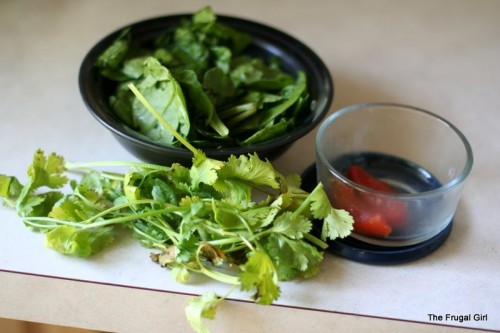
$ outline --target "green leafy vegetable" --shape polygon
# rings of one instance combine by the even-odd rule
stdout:
[[[280,292],[278,284],[278,275],[275,266],[268,255],[262,251],[252,251],[249,255],[246,263],[241,266],[242,272],[239,276],[241,283],[241,290],[249,290],[258,289],[254,296],[256,303],[263,304],[270,304],[279,297]]]
[[[67,225],[62,225],[53,229],[46,233],[46,245],[51,248],[63,254],[75,255],[76,256],[85,257],[99,252],[114,240],[114,236],[111,232],[112,228],[107,228],[103,227],[99,228],[79,228]]]
[[[130,43],[131,42],[130,37],[129,29],[124,29],[114,43],[109,47],[99,56],[97,60],[96,65],[101,68],[103,75],[119,80],[124,78],[128,75],[120,73],[117,71],[128,52]]]
[[[179,146],[179,142],[152,117],[127,87],[130,82],[134,83],[160,114],[166,120],[195,146],[200,148],[246,146],[272,139],[284,134],[300,123],[302,111],[308,106],[307,78],[303,72],[287,73],[282,69],[278,59],[274,57],[267,59],[251,55],[253,51],[247,51],[252,44],[252,37],[219,21],[210,7],[205,7],[194,14],[190,20],[186,19],[148,44],[136,45],[133,28],[124,29],[114,42],[99,56],[95,64],[102,76],[110,80],[117,87],[108,100],[111,108],[126,125],[152,141],[167,146]]]
[[[130,90],[145,110],[168,132],[194,154],[192,166],[188,167],[176,163],[169,167],[137,162],[103,162],[72,164],[55,154],[45,155],[41,149],[36,151],[24,185],[15,177],[0,174],[0,195],[7,205],[15,208],[27,227],[45,234],[46,246],[66,255],[87,257],[100,252],[116,240],[118,228],[128,230],[145,246],[160,251],[150,255],[153,261],[171,270],[174,280],[188,284],[192,274],[201,274],[244,291],[251,292],[256,303],[269,305],[280,296],[279,282],[299,277],[310,278],[318,272],[327,240],[347,236],[352,228],[353,220],[347,212],[332,208],[320,182],[310,194],[300,189],[300,177],[296,175],[286,177],[273,168],[271,162],[262,160],[256,155],[231,156],[226,162],[212,159],[196,148],[163,117],[135,85],[129,84]],[[193,299],[186,309],[186,315],[193,328],[199,332],[208,331],[201,318],[213,318],[218,304],[227,296],[219,297],[212,292]],[[96,170],[104,167],[123,166],[131,168],[123,174]],[[84,171],[83,177],[70,180],[68,171]],[[310,232],[316,223],[323,231],[320,239]],[[169,74],[160,68],[158,77],[168,78]]]
[[[166,121],[177,130],[182,135],[186,136],[190,130],[190,122],[183,93],[179,84],[174,78],[168,69],[160,64],[158,60],[152,57],[149,57],[144,60],[144,69],[143,78],[138,87],[144,97],[148,100],[161,116]],[[157,119],[150,114],[139,100],[134,99],[131,106],[133,127],[153,140],[167,144],[174,144],[174,139],[173,135],[158,123]]]
[[[202,296],[195,299],[191,301],[185,310],[186,316],[194,329],[200,333],[208,333],[209,331],[205,324],[202,322],[202,318],[214,319],[216,312],[217,308],[222,300],[223,299],[218,297],[214,292],[205,292]]]

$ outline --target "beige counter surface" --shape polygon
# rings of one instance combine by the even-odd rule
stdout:
[[[0,0],[0,173],[23,177],[36,148],[58,153],[72,161],[135,160],[87,111],[80,96],[77,81],[79,65],[88,49],[102,37],[118,28],[145,18],[193,11],[210,4],[217,13],[252,19],[285,31],[307,44],[324,60],[334,79],[335,94],[330,113],[352,104],[367,102],[390,102],[408,104],[434,112],[455,124],[468,137],[474,152],[474,165],[456,214],[451,235],[439,249],[421,260],[399,265],[379,266],[356,263],[328,253],[317,276],[309,280],[283,283],[281,298],[272,307],[250,304],[248,295],[237,292],[220,309],[215,320],[208,323],[213,332],[370,332],[374,331],[439,332],[454,330],[500,330],[500,235],[498,194],[500,190],[500,123],[497,119],[500,108],[500,0],[289,1],[205,1],[54,0],[36,1]],[[179,285],[170,279],[170,274],[149,262],[148,251],[131,239],[125,239],[95,258],[83,260],[66,257],[44,248],[43,236],[26,229],[13,211],[0,206],[0,317],[107,331],[130,332],[191,332],[184,316],[184,307],[193,296],[210,289],[223,294],[227,287],[205,280],[189,285]],[[298,142],[273,165],[284,174],[300,173],[314,162],[314,131]]]

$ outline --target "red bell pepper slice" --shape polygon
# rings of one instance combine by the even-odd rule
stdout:
[[[347,171],[347,177],[351,180],[358,184],[365,186],[371,189],[383,192],[390,193],[395,193],[397,192],[392,186],[385,182],[376,178],[370,174],[362,167],[358,165],[350,165]]]
[[[333,201],[338,208],[348,210],[354,219],[354,230],[359,233],[372,236],[381,237],[386,237],[395,229],[399,229],[404,225],[407,214],[406,204],[397,199],[387,198],[383,198],[376,194],[370,194],[358,191],[345,184],[339,182],[334,185]],[[371,175],[362,167],[358,165],[351,165],[347,171],[347,177],[351,180],[359,184],[374,190],[386,193],[397,193],[397,190],[387,183]]]
[[[381,237],[386,237],[392,232],[392,228],[388,224],[381,214],[375,213],[377,214],[372,214],[368,215],[362,220],[355,223],[354,227],[356,231],[363,234]]]

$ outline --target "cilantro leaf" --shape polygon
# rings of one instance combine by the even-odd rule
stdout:
[[[286,183],[289,190],[299,191],[304,192],[304,191],[300,189],[301,187],[302,180],[300,175],[298,174],[292,174],[286,176]]]
[[[54,249],[61,253],[74,256],[86,257],[99,252],[103,248],[108,245],[114,240],[114,236],[112,232],[113,227],[100,228],[78,229],[72,226],[62,225],[46,233],[46,245],[50,248]]]
[[[218,297],[215,293],[210,291],[204,293],[200,296],[196,297],[190,301],[188,305],[185,309],[185,313],[189,323],[194,330],[199,333],[210,333],[208,328],[203,322],[201,318],[214,319],[218,307],[222,299]]]
[[[67,181],[67,177],[62,174],[66,171],[64,159],[59,155],[52,153],[46,157],[44,153],[40,148],[35,152],[32,165],[28,168],[29,186],[29,191],[45,186],[53,189],[60,188],[65,185]]]
[[[190,170],[191,184],[193,188],[199,188],[200,183],[204,183],[208,185],[213,185],[217,181],[218,177],[217,171],[225,164],[220,161],[206,158],[205,155],[195,155],[193,161],[193,165]]]
[[[273,233],[266,238],[263,244],[276,266],[278,276],[280,281],[292,280],[298,276],[306,278],[309,278],[315,275],[319,270],[319,265],[323,258],[323,254],[318,249],[318,248],[302,240],[295,240],[287,238],[284,234]]]
[[[179,191],[176,191],[176,189],[163,180],[158,178],[154,178],[154,184],[151,190],[151,194],[154,199],[159,202],[168,202],[177,205],[178,203],[178,197],[177,195]]]
[[[192,167],[188,168],[175,163],[170,168],[137,162],[98,162],[79,165],[85,172],[80,181],[70,180],[70,194],[55,191],[67,184],[66,169],[78,169],[78,165],[65,163],[63,158],[55,154],[46,155],[38,149],[29,168],[26,185],[22,186],[15,177],[0,175],[0,197],[16,208],[27,227],[46,233],[46,246],[64,254],[85,257],[97,253],[114,241],[116,225],[125,226],[144,246],[163,250],[162,254],[152,254],[150,259],[173,271],[172,275],[178,282],[186,282],[194,272],[247,291],[254,291],[254,301],[259,304],[270,304],[280,296],[279,281],[300,277],[308,278],[316,274],[327,244],[310,234],[313,219],[323,220],[322,238],[345,237],[352,228],[353,218],[345,211],[333,209],[320,183],[310,194],[300,189],[301,177],[295,174],[286,178],[275,169],[269,161],[260,159],[257,154],[231,157],[225,162],[208,158],[203,151],[190,144],[188,137],[193,131],[187,117],[187,105],[174,74],[179,75],[179,69],[172,72],[151,56],[142,63],[137,59],[125,59],[132,68],[125,70],[118,65],[112,71],[134,76],[134,80],[121,84],[121,90],[127,85],[131,91],[123,94],[132,100],[132,108],[139,108],[144,116],[139,121],[132,116],[130,122],[139,122],[173,144],[182,144],[193,153]],[[186,66],[191,79],[205,64],[206,54],[216,53],[219,62],[203,79],[205,99],[203,104],[213,100],[217,103],[229,97],[232,83],[222,78],[231,68],[230,44],[245,43],[243,36],[217,23],[209,9],[193,20],[195,27],[183,26],[171,36],[179,42],[172,52],[165,50],[162,59],[171,63],[180,62],[188,57],[200,60],[192,67]],[[205,120],[216,131],[223,129],[221,118],[229,124],[249,123],[253,126],[264,119],[269,129],[281,126],[284,121],[281,117],[289,108],[296,113],[298,106],[288,105],[283,96],[295,96],[301,104],[306,98],[298,86],[289,86],[287,78],[274,71],[276,62],[249,78],[252,86],[280,89],[280,93],[253,91],[241,94],[243,103],[236,103],[225,111],[219,120],[216,111],[208,107]],[[186,315],[193,328],[200,332],[208,331],[201,318],[213,318],[221,299],[214,293],[206,293],[192,301],[186,309]],[[208,37],[224,38],[224,44],[210,51],[203,45],[186,45]],[[132,166],[134,170],[122,174],[96,171],[91,168],[106,166]],[[259,202],[253,200],[252,196],[257,190],[268,196]],[[264,103],[274,105],[263,113],[261,108]],[[142,70],[144,75],[137,81],[138,73]],[[276,81],[268,80],[274,72]],[[124,113],[129,106],[123,106]]]
[[[158,247],[158,244],[164,245],[170,243],[171,240],[168,234],[158,226],[153,224],[146,220],[141,220],[139,221],[134,221],[130,226],[133,236],[138,239],[142,246],[148,248],[153,248]]]
[[[264,252],[260,250],[251,251],[248,257],[248,261],[240,267],[242,271],[239,275],[239,279],[241,282],[241,290],[246,291],[257,289],[254,298],[256,303],[268,305],[278,298],[280,294],[280,289],[278,285],[278,277],[277,272],[269,256]]]
[[[102,199],[112,201],[116,199],[122,195],[122,181],[113,180],[103,174],[93,170],[83,175],[79,183],[79,187],[78,192],[86,196],[90,195],[92,196],[94,195],[89,193],[92,191],[95,192],[98,196],[102,196]]]
[[[274,189],[280,188],[280,183],[277,179],[283,178],[273,167],[269,161],[263,161],[255,154],[246,156],[241,154],[239,157],[232,155],[218,172],[218,179],[213,185],[218,191],[228,193],[234,202],[249,201],[251,197],[253,187],[268,186]]]
[[[331,204],[325,192],[319,189],[323,187],[319,183],[315,190],[313,190],[309,196],[311,203],[310,208],[315,218],[320,219],[326,218],[331,212]]]
[[[276,218],[273,225],[270,229],[274,232],[282,234],[292,239],[302,239],[304,234],[309,233],[312,228],[312,222],[302,215],[295,216],[292,212],[285,212]]]
[[[30,196],[24,203],[20,209],[21,216],[29,217],[43,216],[47,216],[56,204],[60,201],[63,196],[62,192],[54,191],[48,191],[35,196]]]
[[[50,211],[51,207],[60,196],[56,192],[52,194],[33,194],[38,188],[47,187],[53,189],[57,189],[62,187],[66,184],[68,180],[64,173],[66,171],[64,159],[60,156],[53,153],[46,157],[42,149],[38,149],[34,155],[32,164],[28,167],[27,174],[28,178],[23,188],[15,178],[5,176],[1,178],[2,193],[7,193],[7,195],[17,197],[15,205],[20,216],[26,216],[38,213],[42,214],[46,212]],[[49,197],[51,200],[44,202]]]
[[[0,174],[0,197],[2,197],[6,200],[13,201],[17,200],[21,193],[23,188],[19,181],[16,177]]]
[[[240,210],[231,205],[223,202],[219,202],[215,200],[212,200],[212,208],[214,215],[214,220],[225,229],[231,229],[242,228],[241,218],[241,214]]]
[[[323,241],[327,238],[332,240],[338,237],[342,238],[348,236],[353,228],[354,218],[346,211],[333,208],[325,192],[321,183],[319,183],[313,191],[309,195],[302,205],[302,206],[310,204],[310,209],[314,218],[323,220],[324,221],[322,229],[321,237]]]
[[[239,212],[240,216],[244,219],[253,230],[255,230],[269,226],[274,221],[275,217],[279,212],[279,208],[272,206],[264,206],[260,207],[256,207]]]
[[[330,214],[324,218],[324,221],[321,234],[321,239],[324,240],[329,239],[342,238],[346,237],[350,234],[353,229],[353,225],[354,221],[353,217],[345,210],[341,210],[330,208]]]
[[[189,280],[190,276],[191,275],[189,271],[186,267],[174,266],[172,269],[172,276],[176,281],[181,283],[185,283]]]
[[[199,245],[198,239],[190,233],[191,234],[183,234],[178,243],[176,247],[177,248],[176,257],[176,263],[189,263],[194,261]]]
[[[101,211],[90,206],[78,196],[68,195],[62,200],[57,203],[51,210],[47,216],[66,221],[71,221],[78,222],[86,220],[93,217]]]

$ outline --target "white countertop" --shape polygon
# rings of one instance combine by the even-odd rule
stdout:
[[[335,94],[331,112],[352,104],[364,102],[392,102],[413,105],[436,113],[454,123],[468,138],[474,151],[474,165],[456,214],[451,235],[441,247],[429,256],[414,262],[391,266],[365,265],[327,254],[318,275],[311,280],[282,283],[282,297],[272,306],[259,306],[247,302],[248,295],[236,292],[230,296],[236,300],[224,304],[214,320],[207,324],[216,332],[282,332],[309,332],[394,330],[435,332],[463,328],[500,330],[500,245],[499,205],[495,197],[500,191],[500,122],[496,119],[500,108],[500,2],[496,0],[342,1],[205,1],[53,0],[37,1],[1,0],[0,8],[0,173],[23,177],[37,147],[60,154],[72,161],[135,160],[87,111],[79,94],[77,79],[79,66],[87,50],[103,36],[123,26],[146,18],[196,10],[208,4],[218,13],[253,19],[285,31],[307,44],[325,61],[334,78]],[[132,239],[126,239],[94,258],[85,260],[65,257],[45,248],[42,235],[28,231],[12,210],[0,206],[0,301],[0,317],[110,331],[131,332],[159,332],[173,324],[173,331],[191,331],[184,318],[184,307],[192,295],[208,290],[224,292],[227,287],[205,280],[189,285],[180,285],[171,280],[169,272],[149,262],[149,250],[141,247]],[[298,142],[273,165],[284,174],[300,173],[314,161],[314,132]],[[470,320],[446,320],[446,315],[471,315]],[[443,316],[443,320],[431,320],[431,314]],[[480,320],[474,320],[474,314],[483,315]]]

